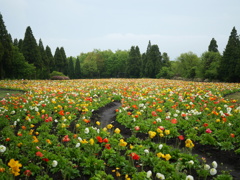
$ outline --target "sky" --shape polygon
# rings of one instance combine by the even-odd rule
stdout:
[[[141,53],[145,53],[149,42],[158,46],[161,53],[166,52],[172,61],[184,53],[192,52],[199,56],[207,50],[212,38],[214,38],[217,42],[219,52],[222,54],[227,44],[231,32],[234,26],[238,33],[240,32],[240,13],[239,9],[240,5],[240,0],[118,0],[21,0],[0,0],[0,11],[7,30],[11,35],[13,39],[24,39],[24,35],[27,27],[30,26],[37,43],[41,37],[44,46],[49,46],[54,54],[57,47],[64,47],[66,55],[75,57],[83,53],[91,52],[95,49],[102,50],[111,50],[114,52],[117,50],[130,50],[131,46],[138,46]]]

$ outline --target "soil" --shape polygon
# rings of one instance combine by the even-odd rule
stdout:
[[[207,145],[202,145],[198,143],[195,143],[195,147],[193,149],[192,153],[198,155],[200,160],[201,160],[203,156],[206,160],[207,164],[211,164],[213,161],[217,161],[218,165],[217,169],[219,173],[218,174],[222,171],[228,171],[232,175],[234,180],[240,180],[240,156],[234,153],[234,151],[223,151],[213,146]],[[108,124],[113,124],[114,128],[118,128],[121,129],[121,134],[126,138],[130,137],[132,133],[131,134],[131,130],[122,125],[116,121],[116,115],[115,110],[122,105],[121,104],[120,102],[111,102],[105,106],[93,112],[93,116],[92,116],[91,120],[95,121],[93,122],[99,121],[101,122],[101,126],[104,127]],[[143,139],[145,139],[149,135],[141,133],[137,133],[136,137]],[[167,143],[168,145],[172,145],[176,144],[175,139],[170,139]],[[180,146],[180,148],[185,146],[184,145],[184,141]]]

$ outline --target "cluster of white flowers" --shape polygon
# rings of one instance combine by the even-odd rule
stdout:
[[[2,153],[6,151],[6,147],[4,145],[0,145],[0,153]]]
[[[204,169],[206,170],[210,170],[209,171],[212,176],[217,174],[217,170],[215,169],[219,166],[218,165],[216,161],[214,161],[211,163],[212,167],[212,168],[207,164],[204,165]]]

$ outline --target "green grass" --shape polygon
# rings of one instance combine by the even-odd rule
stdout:
[[[5,98],[3,97],[7,96],[8,92],[11,96],[11,94],[16,94],[23,93],[23,91],[14,90],[0,89],[0,99]]]
[[[240,103],[240,92],[235,92],[237,93],[230,94],[225,96],[225,98],[231,100],[232,99],[237,100],[238,103]]]

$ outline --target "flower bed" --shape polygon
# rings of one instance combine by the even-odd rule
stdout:
[[[0,101],[0,157],[0,179],[21,178],[25,177],[31,179],[118,179],[212,179],[236,179],[238,175],[236,171],[240,169],[236,163],[235,169],[227,168],[220,163],[228,163],[222,159],[214,159],[216,153],[221,154],[227,151],[236,161],[240,159],[240,107],[237,101],[233,99],[225,99],[224,95],[239,91],[240,84],[222,83],[208,83],[188,82],[172,80],[140,79],[103,79],[97,80],[27,81],[0,81],[0,87],[27,90],[27,92],[19,96],[10,95]],[[95,115],[98,109],[114,101],[121,102],[121,106],[116,109],[116,120],[102,127],[104,119]]]

